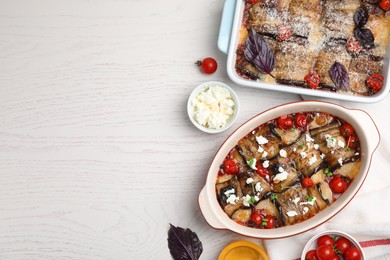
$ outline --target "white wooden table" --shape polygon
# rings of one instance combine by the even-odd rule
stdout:
[[[216,45],[223,4],[222,0],[179,1],[106,0],[38,0],[34,1],[0,0],[0,259],[171,259],[167,245],[167,234],[169,223],[190,228],[197,233],[204,246],[203,259],[216,259],[221,249],[229,242],[244,238],[228,231],[215,231],[208,226],[198,208],[197,197],[204,184],[211,159],[225,138],[239,125],[263,110],[283,103],[301,99],[296,95],[254,90],[237,86],[229,80],[225,70],[226,57],[218,51]],[[230,84],[236,91],[241,101],[241,112],[235,125],[229,131],[216,135],[204,134],[191,125],[186,113],[186,104],[189,93],[197,84],[210,80],[218,80]],[[216,58],[220,65],[216,74],[209,76],[202,74],[194,64],[196,60],[208,56]]]

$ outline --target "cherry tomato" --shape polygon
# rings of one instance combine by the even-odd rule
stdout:
[[[375,93],[379,92],[382,88],[384,83],[384,79],[382,75],[380,74],[371,74],[366,81],[366,85]]]
[[[277,125],[281,128],[285,130],[286,130],[290,129],[293,125],[293,120],[289,117],[284,115],[284,116],[279,117],[277,120]]]
[[[352,136],[354,135],[350,136],[349,135],[347,142],[349,148],[355,148],[357,139],[356,136]]]
[[[274,218],[272,215],[266,215],[265,218],[263,218],[262,226],[264,222],[265,223],[264,227],[267,229],[270,229],[275,227]]]
[[[322,245],[318,247],[316,251],[317,258],[320,260],[332,260],[335,255],[335,253],[332,247],[333,246],[327,245]]]
[[[318,88],[320,83],[320,78],[318,74],[314,72],[310,72],[309,74],[304,77],[304,79],[307,84],[309,88],[314,89]]]
[[[347,50],[351,53],[355,54],[359,53],[362,49],[362,48],[359,42],[353,37],[351,37],[347,42]]]
[[[379,3],[379,7],[385,11],[389,11],[390,9],[390,0],[381,0]]]
[[[338,175],[336,175],[329,181],[329,185],[332,191],[332,192],[337,193],[343,193],[346,189],[347,188],[347,184],[343,179],[343,178]]]
[[[251,220],[257,225],[260,226],[262,224],[263,220],[263,218],[262,211],[258,210],[257,210],[253,211],[253,212],[251,216]]]
[[[282,41],[289,39],[291,36],[291,31],[290,27],[286,26],[280,26],[278,29],[278,35],[277,40]]]
[[[309,188],[314,186],[314,184],[313,180],[309,177],[304,177],[301,183],[303,184],[301,185],[305,188]]]
[[[341,135],[343,135],[345,137],[351,136],[354,132],[354,130],[351,125],[350,125],[346,123],[344,124],[340,127],[340,131]]]
[[[311,250],[307,252],[305,256],[305,260],[317,260],[316,251],[317,250]]]
[[[345,260],[360,260],[361,258],[361,254],[359,249],[355,247],[352,247],[350,248],[345,252],[344,257]]]
[[[214,73],[217,69],[218,65],[215,59],[211,58],[212,57],[208,57],[202,60],[203,61],[198,60],[195,64],[199,66],[200,66],[202,72],[206,74],[210,74]]]
[[[343,254],[351,247],[351,243],[348,239],[344,237],[340,237],[335,243],[335,248],[340,252]]]
[[[335,254],[333,258],[331,259],[334,260],[340,260],[341,259],[339,255]]]
[[[324,245],[326,245],[333,246],[335,243],[333,239],[333,238],[328,235],[324,235],[320,237],[317,240],[317,245],[318,247]]]
[[[269,170],[263,167],[262,162],[258,162],[256,165],[257,171],[256,169],[256,173],[260,175],[262,177],[268,181],[270,178],[270,174]]]
[[[296,115],[295,121],[295,125],[298,127],[305,127],[307,124],[307,116],[304,114],[300,113]]]
[[[239,171],[237,163],[234,160],[230,159],[226,159],[223,164],[223,168],[224,172],[228,174],[233,175],[237,174]]]
[[[260,0],[247,0],[248,3],[254,4],[260,2]]]

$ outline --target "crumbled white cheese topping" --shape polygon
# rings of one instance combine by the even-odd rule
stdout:
[[[288,215],[286,216],[292,217],[296,216],[299,214],[295,211],[289,211],[285,213]]]
[[[292,202],[297,205],[297,204],[300,200],[300,197],[295,197],[297,198],[292,199]]]
[[[343,160],[344,159],[340,158],[338,160],[339,165],[342,166],[343,164]]]
[[[318,150],[319,148],[319,144],[314,144],[313,148],[314,146],[314,149]]]
[[[235,193],[235,189],[233,188],[231,189],[230,189],[224,192],[225,195],[228,196]]]
[[[262,163],[262,165],[264,168],[268,168],[269,166],[269,162],[270,161],[266,160]]]
[[[355,156],[358,156],[359,155],[358,151],[356,154],[355,152]]]
[[[303,214],[306,214],[309,210],[309,208],[308,207],[304,207],[303,210]]]
[[[307,153],[305,152],[301,152],[300,154],[303,159],[307,157]]]
[[[326,136],[324,136],[327,143],[327,147],[330,148],[335,147],[336,145],[336,138],[331,136],[332,135],[326,134],[324,135]]]
[[[279,151],[279,155],[284,158],[288,157],[287,156],[287,154],[286,150],[282,149]]]
[[[264,150],[260,145],[258,148],[258,152],[260,153],[264,152]]]
[[[250,184],[254,182],[253,177],[252,179],[251,177],[247,179],[246,182],[248,184]]]
[[[262,136],[260,135],[261,136],[256,136],[256,140],[259,145],[262,145],[268,143],[268,140]]]
[[[306,142],[314,142],[314,139],[312,138],[311,137],[309,134],[306,134]]]
[[[230,195],[227,199],[226,202],[233,205],[237,203],[236,202],[240,199],[234,194]]]
[[[297,150],[297,148],[295,146],[293,149],[293,152],[296,152]]]
[[[339,141],[337,143],[339,147],[344,148],[345,147],[345,143],[341,140],[337,140]]]
[[[313,155],[308,161],[308,165],[310,166],[314,164],[316,161],[317,163],[317,159],[316,155]]]
[[[242,199],[244,206],[249,207],[250,205],[249,201],[251,200],[251,197],[248,193],[247,195],[242,198]]]
[[[218,129],[224,127],[228,122],[229,118],[233,115],[235,103],[234,102],[229,91],[221,86],[211,85],[200,93],[192,100],[192,104],[194,112],[194,118],[199,124],[208,128],[214,129]]]
[[[280,173],[284,172],[284,168],[280,166],[278,169],[278,170]]]
[[[258,182],[255,184],[255,188],[256,192],[260,192],[265,188],[262,187],[260,182]]]
[[[266,152],[265,150],[262,155],[262,158],[266,158],[268,154],[267,150]]]
[[[323,159],[327,156],[325,154],[321,153],[320,156],[321,159]]]
[[[283,170],[283,171],[275,175],[274,179],[273,179],[275,183],[281,182],[282,181],[286,179],[287,179],[288,175],[288,172],[287,172]],[[280,168],[281,168],[280,166],[279,170],[280,172]]]
[[[257,170],[256,163],[257,162],[256,158],[254,158],[248,161],[247,160],[247,164],[250,165],[248,166],[254,170]]]

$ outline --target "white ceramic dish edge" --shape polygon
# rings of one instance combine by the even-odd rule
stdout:
[[[254,81],[246,80],[238,76],[235,70],[236,54],[236,47],[238,43],[238,36],[241,23],[244,6],[244,0],[226,0],[220,28],[220,33],[218,41],[218,46],[220,50],[228,54],[227,65],[227,72],[231,80],[241,86],[276,91],[299,94],[302,95],[313,96],[365,103],[374,103],[380,101],[386,97],[390,90],[390,79],[389,81],[390,73],[390,42],[388,45],[386,55],[384,58],[383,74],[385,79],[384,86],[380,92],[372,96],[362,96],[343,94],[326,91],[316,90],[278,84],[274,84]],[[234,12],[233,11],[233,5],[235,5]]]
[[[231,134],[218,150],[212,162],[207,175],[206,183],[200,193],[198,200],[201,211],[209,225],[216,229],[227,229],[246,236],[267,239],[280,238],[292,236],[306,231],[318,226],[333,217],[349,203],[360,189],[368,173],[370,166],[373,154],[380,142],[380,134],[373,120],[367,113],[362,110],[356,109],[349,109],[329,102],[321,101],[300,101],[282,105],[268,110],[257,115],[242,125]],[[218,203],[215,191],[215,183],[219,167],[228,153],[236,144],[241,138],[261,124],[285,114],[297,113],[297,112],[309,111],[328,112],[345,120],[353,126],[359,138],[361,146],[361,155],[362,163],[358,174],[345,193],[334,203],[328,208],[320,212],[315,216],[303,222],[293,225],[270,230],[252,228],[243,226],[233,221],[227,216]]]

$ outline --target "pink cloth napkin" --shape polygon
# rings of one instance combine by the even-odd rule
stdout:
[[[324,224],[314,229],[298,235],[288,238],[273,240],[266,240],[265,244],[271,260],[296,259],[300,259],[302,251],[307,241],[313,236],[322,231],[333,229],[343,231],[350,234],[358,240],[362,246],[367,259],[390,259],[390,95],[382,101],[374,104],[366,104],[343,102],[336,102],[346,107],[363,109],[370,114],[374,120],[381,134],[381,142],[373,157],[371,167],[365,182],[360,190],[355,197],[341,212]]]

